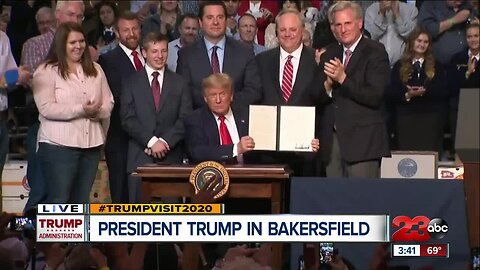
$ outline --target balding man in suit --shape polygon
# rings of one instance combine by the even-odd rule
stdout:
[[[260,75],[262,83],[262,99],[261,104],[268,105],[295,106],[319,106],[328,100],[328,96],[323,92],[318,91],[318,83],[316,70],[317,66],[315,59],[315,52],[313,49],[303,45],[302,40],[304,28],[303,20],[301,14],[296,10],[284,10],[279,13],[276,20],[276,24],[279,42],[280,46],[262,53],[256,56],[256,61],[259,66]],[[315,165],[315,154],[308,153],[276,152],[262,155],[262,162],[269,163],[282,163],[289,164],[296,175],[311,176],[316,174]],[[317,143],[318,139],[313,141]]]

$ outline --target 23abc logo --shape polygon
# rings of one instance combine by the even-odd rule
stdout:
[[[411,241],[422,242],[427,241],[431,238],[436,239],[443,239],[448,232],[449,228],[447,222],[439,218],[434,218],[430,220],[427,216],[417,216],[412,219],[407,216],[397,216],[393,219],[392,224],[393,228],[400,228],[392,234],[392,241]]]

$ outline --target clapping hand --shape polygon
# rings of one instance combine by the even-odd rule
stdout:
[[[475,59],[475,55],[472,54],[472,55],[469,60],[467,64],[467,72],[469,75],[475,72],[476,68]]]
[[[409,99],[413,97],[421,96],[425,93],[426,89],[422,86],[411,86],[407,85],[407,96],[405,96]]]
[[[89,118],[95,118],[99,112],[101,107],[101,103],[102,102],[89,100],[83,104],[83,108],[86,116]]]
[[[346,77],[345,68],[344,66],[338,58],[334,58],[325,63],[324,68],[324,73],[334,81],[339,83],[342,84]]]
[[[262,14],[262,16],[264,19],[268,19],[268,18],[273,16],[273,13],[269,10],[265,8],[261,8],[260,10]]]
[[[19,75],[18,79],[17,84],[18,85],[28,86],[32,77],[32,74],[28,68],[24,66],[20,66],[19,68],[18,66],[18,71]]]

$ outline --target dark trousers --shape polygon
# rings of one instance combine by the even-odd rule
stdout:
[[[39,143],[39,154],[41,158],[42,168],[48,183],[48,188],[47,203],[89,203],[90,192],[97,173],[100,156],[100,147],[95,147],[86,149],[76,148],[54,145],[46,143]]]
[[[108,166],[110,193],[111,193],[112,203],[129,203],[128,182],[128,174],[126,173],[127,159],[127,151],[126,149],[123,151],[105,151],[106,160],[107,168]]]
[[[451,135],[451,144],[450,149],[449,149],[451,153],[455,153],[456,152],[455,149],[456,133],[457,123],[458,109],[450,109],[449,114],[449,127]]]
[[[342,158],[339,145],[338,138],[336,133],[334,133],[333,138],[332,151],[330,156],[330,160],[326,166],[326,177],[346,177],[351,178],[355,177],[364,178],[380,178],[380,160],[371,160],[356,162],[347,162]]]
[[[27,176],[28,182],[30,189],[28,201],[27,201],[24,212],[29,209],[34,208],[40,203],[44,203],[47,198],[47,181],[43,175],[43,171],[41,165],[41,161],[39,156],[37,152],[37,138],[39,127],[39,122],[31,124],[28,128],[27,139]]]
[[[6,160],[6,156],[8,152],[9,144],[8,129],[6,123],[6,119],[0,119],[0,181],[1,179],[1,172],[3,172],[3,170]]]

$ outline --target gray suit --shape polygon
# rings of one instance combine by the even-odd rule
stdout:
[[[260,88],[261,83],[256,63],[254,57],[253,51],[244,44],[229,37],[226,37],[224,59],[222,72],[228,74],[233,79],[234,85],[234,104],[247,105],[255,103],[259,101],[261,97]],[[193,105],[195,109],[205,105],[201,87],[203,79],[212,74],[212,70],[207,50],[204,39],[202,38],[191,45],[183,48],[178,52],[177,71],[187,82],[192,95]]]
[[[160,100],[159,110],[155,112],[154,102],[151,88],[149,82],[148,76],[144,67],[143,72],[138,72],[124,81],[121,96],[121,106],[120,111],[122,127],[127,133],[129,137],[127,169],[128,173],[134,172],[137,167],[149,163],[156,161],[151,157],[145,154],[144,151],[150,139],[154,136],[163,138],[167,142],[170,147],[170,152],[160,161],[172,163],[181,163],[183,156],[183,148],[184,128],[183,119],[192,111],[191,98],[186,84],[180,76],[165,68],[164,76]]]

